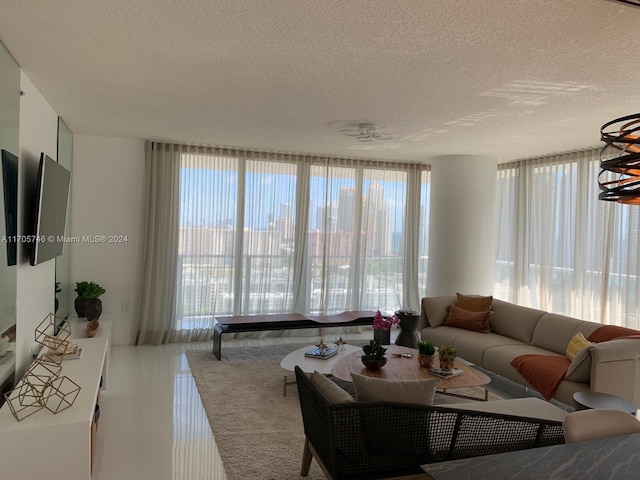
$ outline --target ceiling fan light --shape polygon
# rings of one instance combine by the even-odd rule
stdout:
[[[379,126],[372,123],[360,123],[352,128],[339,130],[340,134],[350,137],[355,137],[360,142],[371,142],[374,140],[389,140],[393,138],[393,135],[385,132],[379,132],[378,130]]]

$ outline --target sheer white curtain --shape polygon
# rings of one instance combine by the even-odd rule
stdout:
[[[598,200],[599,149],[526,160],[500,165],[498,173],[497,216],[498,220],[496,278],[495,296],[516,303],[598,322],[638,327],[640,296],[637,279],[638,271],[638,224],[640,209],[628,206]]]
[[[165,227],[174,252],[163,260],[164,250],[156,253],[149,262],[172,263],[174,285],[172,311],[170,325],[165,323],[161,342],[206,340],[210,335],[214,316],[296,312],[314,314],[328,314],[351,310],[394,310],[400,308],[418,308],[420,296],[419,280],[424,274],[425,263],[418,258],[423,249],[419,242],[427,237],[425,231],[428,206],[423,204],[429,177],[426,166],[286,154],[266,153],[209,147],[175,146],[172,151],[172,196],[166,197],[161,210],[147,212],[151,218],[164,218],[167,211],[175,213]],[[151,182],[151,188],[163,193],[168,189]]]
[[[174,323],[178,247],[180,155],[183,149],[179,146],[147,142],[146,148],[146,193],[145,240],[138,316],[139,325],[136,344],[148,343],[158,345],[170,341]]]

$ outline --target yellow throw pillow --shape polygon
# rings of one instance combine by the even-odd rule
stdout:
[[[568,345],[566,351],[566,356],[569,360],[573,361],[574,357],[582,350],[594,344],[587,340],[581,332],[578,332],[571,340]]]

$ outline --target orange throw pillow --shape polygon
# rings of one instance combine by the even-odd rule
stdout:
[[[484,312],[489,311],[492,303],[492,296],[482,296],[464,295],[457,292],[457,301],[456,303],[459,308],[473,312]]]
[[[450,305],[449,308],[448,315],[443,324],[446,326],[466,329],[484,333],[489,333],[489,321],[493,313],[491,311],[475,312],[463,309],[454,305]]]

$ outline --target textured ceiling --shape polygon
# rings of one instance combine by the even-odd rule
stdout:
[[[172,141],[274,150],[428,162],[431,156],[446,154],[487,154],[503,161],[600,145],[599,128],[606,120],[639,111],[640,95],[635,57],[640,48],[640,8],[602,0],[67,0],[0,0],[0,38],[26,74],[75,133]],[[348,124],[374,122],[395,137],[389,141],[365,145],[337,133]]]

